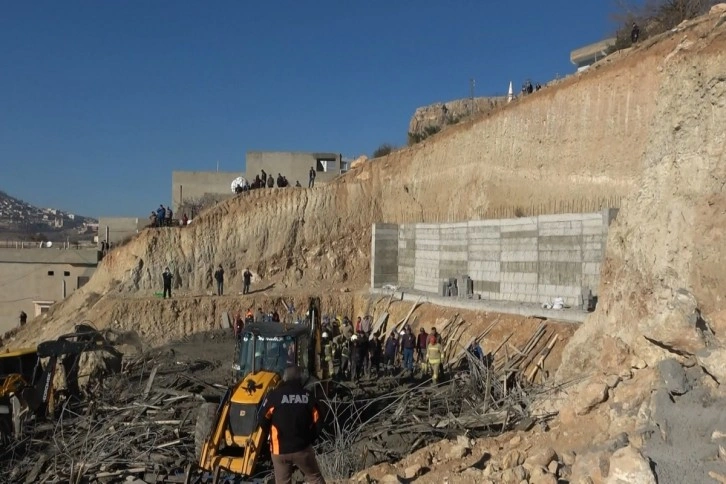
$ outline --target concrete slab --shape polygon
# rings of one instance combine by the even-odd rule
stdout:
[[[401,300],[414,302],[420,297],[422,302],[440,306],[480,311],[519,315],[529,317],[540,317],[562,322],[583,323],[588,313],[576,309],[550,310],[542,309],[540,304],[532,303],[520,303],[499,301],[451,298],[422,294],[416,291],[395,292],[400,295]],[[390,291],[385,291],[381,289],[371,289],[372,294],[390,294]]]

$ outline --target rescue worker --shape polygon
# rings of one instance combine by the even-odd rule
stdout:
[[[413,361],[414,351],[416,345],[416,341],[411,329],[409,326],[402,336],[401,339],[401,343],[403,358],[403,364],[404,368],[412,373],[414,369],[413,365]]]
[[[263,402],[260,413],[260,420],[264,428],[270,431],[271,453],[276,484],[291,484],[294,467],[298,468],[304,475],[306,482],[321,484],[325,484],[312,445],[320,433],[322,424],[319,408],[312,394],[303,388],[300,369],[294,365],[284,371],[282,384],[270,392]]]
[[[245,315],[245,324],[250,324],[254,322],[254,315],[251,309],[252,308],[248,308]]]
[[[399,346],[397,337],[395,331],[391,331],[390,336],[386,339],[384,355],[384,364],[386,373],[389,375],[393,373],[396,355],[397,355]]]
[[[417,338],[416,345],[416,362],[420,364],[421,363],[425,362],[426,358],[425,359],[427,343],[428,335],[423,327],[421,327]]]
[[[332,361],[332,349],[330,346],[331,342],[329,338],[329,334],[324,331],[321,335],[321,352],[319,356],[320,367],[323,372],[323,379],[326,379],[330,377],[330,375],[327,370],[328,368],[328,355],[330,355]]]
[[[272,312],[271,316],[272,318],[272,322],[280,323],[280,318],[279,314],[275,308]]]
[[[370,376],[370,366],[369,343],[369,339],[365,333],[361,331],[358,335],[358,339],[360,347],[359,363],[360,361],[359,373],[367,378],[371,377]]]
[[[351,381],[359,381],[362,372],[363,356],[364,351],[362,338],[358,334],[354,334],[351,338]]]
[[[324,354],[325,366],[322,367],[327,369],[327,378],[332,378],[334,375],[334,364],[335,354],[337,350],[335,341],[329,338],[330,335],[327,333],[323,333],[324,339],[327,339],[327,344],[324,348]]]
[[[341,334],[341,321],[339,316],[338,318],[334,319],[332,323],[332,329],[333,337],[336,337]]]
[[[372,371],[375,367],[376,375],[377,376],[381,375],[380,374],[381,352],[382,353],[381,343],[378,331],[372,335],[372,336],[368,344],[369,361],[369,365],[367,369],[369,375],[372,375]]]
[[[433,375],[432,378],[433,383],[436,384],[439,380],[442,352],[441,344],[435,339],[434,342],[430,342],[427,347],[426,354],[427,352],[427,361],[432,370]]]
[[[341,361],[340,365],[339,374],[342,379],[348,379],[349,377],[348,373],[350,365],[350,344],[348,339],[341,335],[342,340],[341,345]]]
[[[437,332],[437,331],[436,327],[432,327],[431,332],[429,335],[428,342],[429,346],[433,342],[439,342],[440,344],[440,336]]]

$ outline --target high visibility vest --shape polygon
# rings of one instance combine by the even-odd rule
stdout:
[[[441,364],[441,353],[442,351],[440,343],[435,343],[431,344],[427,347],[427,359],[430,364]]]
[[[334,343],[330,342],[325,346],[324,351],[325,362],[326,361],[331,361],[333,358],[334,349],[333,344]]]

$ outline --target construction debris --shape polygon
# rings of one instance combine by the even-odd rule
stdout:
[[[0,475],[4,475],[7,482],[116,482],[134,478],[146,483],[167,482],[183,482],[184,467],[194,459],[194,431],[196,410],[206,395],[209,399],[220,398],[222,390],[204,383],[192,376],[193,372],[208,365],[205,361],[181,363],[174,361],[173,355],[162,355],[157,352],[125,361],[121,373],[106,379],[94,393],[82,401],[68,400],[56,406],[55,421],[37,422],[26,425],[20,438],[0,450]]]
[[[321,400],[328,427],[317,448],[325,475],[331,479],[347,479],[359,470],[380,462],[397,460],[437,440],[459,436],[476,437],[496,434],[515,428],[527,428],[552,416],[531,414],[532,401],[554,389],[542,385],[544,360],[558,341],[556,332],[543,321],[521,346],[512,346],[511,333],[490,353],[477,357],[470,349],[482,342],[500,321],[496,320],[480,334],[470,335],[464,319],[457,314],[441,327],[444,380],[433,386],[425,365],[412,376],[407,374],[364,380],[358,385],[349,383],[325,385],[330,394]],[[197,410],[203,401],[218,401],[226,389],[225,385],[207,382],[194,374],[216,374],[219,382],[222,358],[215,363],[193,358],[180,361],[173,348],[124,359],[120,373],[103,379],[89,391],[83,401],[69,400],[56,404],[55,419],[24,426],[20,439],[0,448],[0,475],[6,476],[4,482],[146,482],[183,482],[186,466],[196,461],[194,438]],[[216,332],[208,338],[223,348],[233,349],[234,341],[226,332]],[[385,326],[389,316],[385,313],[378,318],[378,326]],[[396,327],[400,327],[411,318],[411,310],[407,317],[397,322]]]
[[[524,429],[551,418],[554,414],[534,415],[531,410],[533,401],[556,389],[532,383],[534,372],[539,369],[557,340],[556,334],[544,339],[549,332],[543,322],[521,348],[512,347],[512,355],[504,346],[509,337],[493,352],[480,358],[468,351],[468,344],[480,341],[492,330],[497,321],[479,335],[470,339],[466,347],[460,344],[463,323],[456,315],[442,329],[444,343],[444,364],[449,378],[436,386],[427,378],[411,378],[407,376],[380,379],[355,390],[352,398],[337,395],[323,401],[334,421],[318,450],[322,468],[330,479],[345,479],[362,469],[381,462],[398,460],[418,449],[444,438],[454,438],[458,436],[479,437],[498,434],[515,428]]]

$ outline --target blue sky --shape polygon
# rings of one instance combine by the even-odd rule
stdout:
[[[210,170],[243,171],[246,150],[335,151],[347,156],[368,155],[383,142],[405,145],[408,122],[416,106],[469,96],[469,79],[476,79],[475,95],[504,94],[510,79],[517,88],[526,77],[542,82],[574,71],[568,57],[571,50],[609,35],[615,28],[609,17],[615,6],[610,0],[580,1],[565,0],[502,2],[479,0],[348,0],[186,1],[56,0],[3,2],[0,15],[0,189],[39,206],[56,207],[84,215],[143,215],[171,198],[171,170]]]

